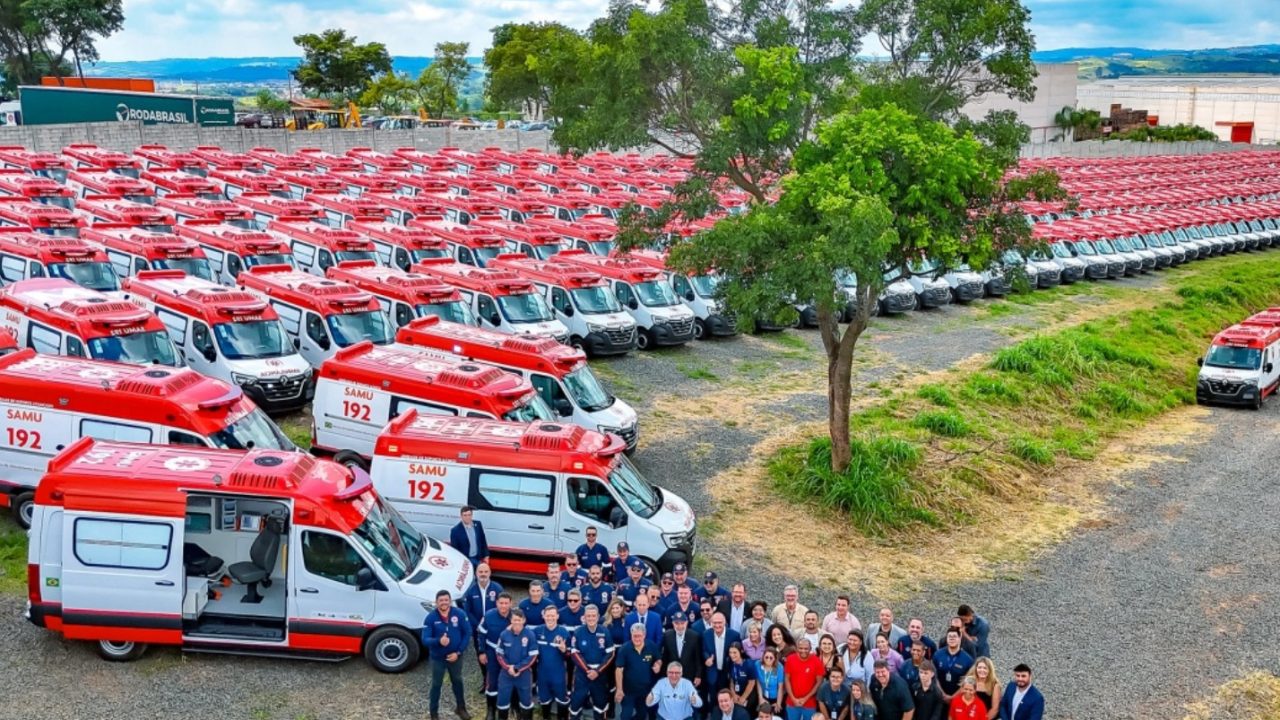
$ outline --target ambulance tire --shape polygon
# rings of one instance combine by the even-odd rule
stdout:
[[[395,626],[386,626],[374,630],[365,640],[364,657],[377,671],[393,674],[407,671],[416,665],[419,659],[421,647],[419,640],[414,634],[403,628]]]
[[[14,518],[17,523],[22,529],[26,530],[30,528],[34,511],[34,493],[29,491],[17,494],[11,500],[11,506]]]
[[[638,328],[637,337],[637,349],[643,351],[651,349],[654,344],[652,333],[644,328]]]
[[[370,470],[370,465],[369,461],[355,453],[344,451],[339,453],[334,457],[334,461],[349,468],[358,468],[366,473]]]
[[[146,643],[124,642],[102,640],[97,643],[98,655],[105,660],[113,662],[128,662],[138,659],[145,651],[147,647]]]
[[[700,318],[695,318],[695,322],[694,335],[695,339],[700,341],[709,339],[710,335],[706,321]]]
[[[661,577],[661,573],[655,562],[646,558],[640,558],[645,567],[645,572],[644,577],[657,581]]]

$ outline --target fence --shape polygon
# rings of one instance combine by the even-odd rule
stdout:
[[[254,147],[270,147],[288,153],[303,147],[316,147],[335,154],[341,154],[354,147],[368,147],[385,152],[405,146],[428,151],[450,146],[474,151],[487,147],[496,147],[516,151],[528,148],[552,150],[550,131],[486,130],[458,130],[451,128],[426,128],[411,130],[332,130],[291,132],[283,129],[250,129],[238,127],[209,128],[192,125],[145,125],[139,122],[104,122],[29,126],[0,126],[0,145],[20,145],[35,151],[58,151],[73,143],[91,143],[110,149],[130,151],[142,144],[164,145],[176,150],[187,150],[199,145],[215,145],[227,150],[243,152]]]
[[[1194,155],[1221,152],[1243,151],[1265,147],[1255,145],[1208,141],[1164,142],[1104,141],[1091,140],[1076,142],[1055,142],[1033,143],[1022,145],[1021,158],[1069,157],[1083,158],[1094,157],[1135,157],[1161,155]]]

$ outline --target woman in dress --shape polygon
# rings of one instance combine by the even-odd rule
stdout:
[[[1002,688],[995,671],[994,665],[990,658],[984,656],[977,659],[967,676],[975,678],[975,694],[988,708],[987,720],[995,720],[998,714]]]

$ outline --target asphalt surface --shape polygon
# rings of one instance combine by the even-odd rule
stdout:
[[[918,614],[934,636],[960,602],[968,602],[992,622],[992,652],[1004,677],[1017,661],[1033,665],[1053,718],[1181,718],[1181,705],[1253,667],[1280,673],[1280,646],[1273,637],[1280,609],[1274,582],[1280,560],[1274,544],[1277,498],[1269,486],[1280,451],[1280,401],[1259,412],[1215,408],[1207,414],[1201,443],[1168,450],[1177,459],[1128,474],[1110,491],[1108,525],[1079,533],[1032,563],[1018,578],[929,590],[896,610],[900,618]],[[0,597],[0,695],[0,718],[270,718],[423,717],[426,713],[426,666],[401,676],[381,676],[359,658],[337,664],[195,654],[153,648],[142,660],[125,665],[102,662],[89,644],[62,640],[21,620],[22,597]],[[1008,316],[987,317],[979,305],[880,320],[865,342],[882,360],[856,369],[855,394],[875,392],[874,385],[906,374],[936,370],[1013,342],[1007,328],[1035,322],[1045,308],[1019,308]],[[697,369],[724,377],[746,359],[768,376],[812,366],[819,354],[817,333],[789,333],[809,342],[810,350],[766,337],[718,341],[611,362],[607,372],[623,377],[644,419],[658,393],[693,398],[718,386]],[[760,439],[756,430],[723,422],[724,409],[711,407],[707,419],[680,437],[643,441],[636,460],[649,477],[688,498],[699,512],[710,509],[701,483],[727,465],[742,461],[744,449]],[[752,595],[776,603],[787,580],[784,571],[770,571],[741,556],[738,564],[716,567],[725,583],[749,577]],[[795,421],[822,417],[822,398],[800,394],[778,404]],[[841,588],[806,588],[801,602],[825,609]],[[873,598],[855,597],[853,611],[866,622],[879,606]],[[467,677],[472,712],[482,708],[473,671]],[[1129,283],[1157,284],[1160,278],[1140,278]]]

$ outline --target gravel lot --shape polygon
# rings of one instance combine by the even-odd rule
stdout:
[[[1252,517],[1275,518],[1278,500],[1268,486],[1277,459],[1280,402],[1260,413],[1215,409],[1204,414],[1205,442],[1168,451],[1179,457],[1127,475],[1113,492],[1108,525],[1080,534],[1034,562],[1023,577],[922,593],[898,615],[921,615],[936,632],[959,602],[970,602],[993,623],[992,643],[1000,671],[1024,660],[1036,667],[1039,684],[1049,696],[1051,718],[1182,717],[1179,708],[1211,687],[1252,667],[1280,672],[1280,648],[1264,629],[1256,643],[1244,644],[1252,629],[1276,627],[1277,591],[1269,580],[1280,568],[1269,522],[1247,522]],[[21,620],[22,597],[0,597],[0,692],[11,699],[0,708],[0,718],[113,718],[128,715],[156,717],[254,718],[422,717],[426,713],[424,667],[402,676],[380,676],[359,659],[337,664],[186,654],[154,649],[137,664],[115,665],[99,661],[92,646],[61,641]],[[601,372],[642,414],[642,444],[636,460],[651,478],[686,497],[700,512],[710,509],[701,483],[723,467],[740,461],[762,433],[750,423],[730,421],[734,411],[720,403],[723,387],[758,377],[764,380],[788,375],[822,362],[815,331],[706,343],[603,363]],[[1044,306],[1016,306],[1007,314],[990,314],[981,304],[879,320],[863,342],[873,361],[855,367],[855,395],[874,394],[878,384],[942,368],[1013,342],[1017,329],[1044,323],[1051,310]],[[702,422],[690,422],[687,432],[645,434],[644,425],[653,415],[670,411],[663,401],[710,394]],[[745,556],[738,565],[717,568],[725,581],[749,577],[751,594],[771,601],[781,598],[784,574],[764,572]],[[807,421],[823,417],[823,396],[805,392],[784,393],[768,407],[774,422]],[[828,606],[839,588],[805,588],[801,602],[818,607]],[[874,598],[855,598],[854,611],[862,619],[874,614]],[[1160,277],[1126,281],[1126,284],[1155,287]],[[469,696],[478,700],[474,673],[469,676]],[[1085,294],[1063,302],[1098,302]]]

